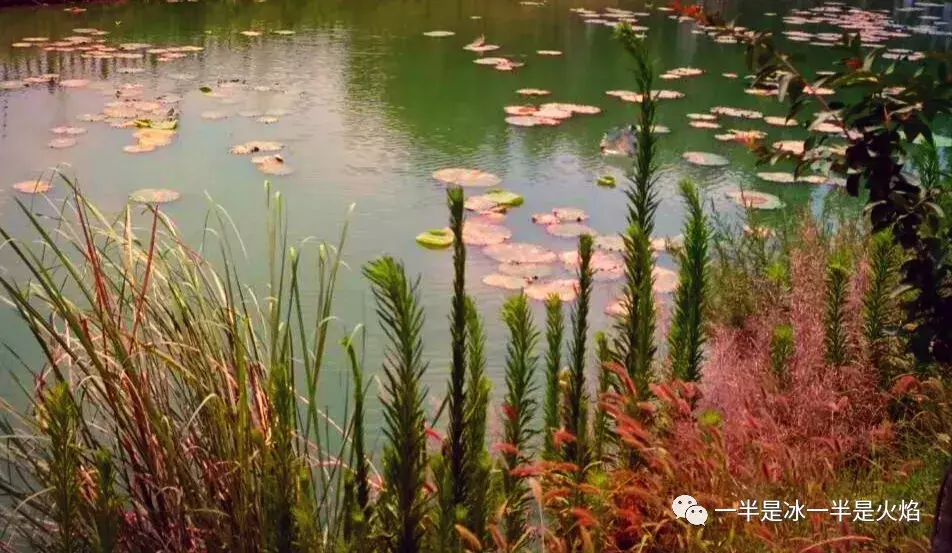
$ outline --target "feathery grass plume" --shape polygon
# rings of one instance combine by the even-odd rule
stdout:
[[[83,501],[80,489],[81,465],[81,456],[79,438],[78,412],[68,386],[64,381],[49,389],[43,399],[41,425],[48,440],[48,449],[46,459],[47,467],[44,482],[53,499],[53,508],[52,519],[55,525],[55,544],[51,544],[52,550],[62,553],[78,553],[85,550],[87,545],[82,525]]]
[[[538,358],[535,352],[539,337],[526,296],[520,293],[507,299],[502,309],[502,317],[509,331],[506,358],[506,380],[507,390],[503,407],[503,455],[504,467],[502,477],[506,503],[505,524],[505,535],[508,543],[516,543],[527,530],[526,496],[527,488],[522,478],[512,472],[519,466],[529,462],[532,456],[530,450],[532,437],[538,432],[531,426],[536,415],[537,401],[535,397],[536,388],[534,381]]]
[[[384,433],[387,439],[383,461],[383,474],[385,486],[381,499],[383,506],[379,509],[383,528],[389,533],[386,550],[395,553],[416,553],[422,549],[426,503],[424,491],[426,464],[426,423],[423,404],[426,393],[420,381],[427,367],[422,358],[423,346],[421,337],[424,315],[419,303],[419,278],[412,281],[407,278],[403,265],[386,255],[370,263],[364,269],[364,274],[372,284],[381,326],[389,342],[383,369],[383,396]]]
[[[878,232],[871,238],[868,262],[869,266],[869,283],[863,298],[863,332],[872,362],[881,370],[881,384],[888,384],[890,375],[883,373],[882,360],[888,349],[888,335],[896,327],[898,306],[893,294],[899,283],[899,270],[902,260],[902,252],[895,243],[892,235],[887,232]]]
[[[561,370],[564,327],[562,308],[562,301],[558,295],[553,294],[546,299],[546,331],[545,335],[547,347],[545,355],[546,375],[545,401],[544,408],[544,430],[543,457],[547,459],[557,459],[560,453],[554,442],[553,433],[561,427],[560,414],[560,396],[561,388],[559,376]]]
[[[342,340],[352,371],[354,405],[352,414],[351,449],[350,455],[351,479],[353,487],[353,507],[345,520],[345,539],[354,544],[357,551],[361,550],[371,521],[371,514],[369,472],[369,464],[365,447],[365,439],[364,418],[365,414],[364,403],[366,392],[363,382],[363,372],[355,350],[352,335]]]
[[[466,324],[467,320],[466,309],[465,277],[466,247],[463,240],[464,211],[464,197],[462,189],[458,187],[451,187],[447,192],[447,201],[450,213],[450,227],[454,236],[453,264],[454,268],[453,295],[450,316],[452,359],[448,397],[449,421],[448,439],[450,480],[453,507],[463,505],[466,494],[466,479],[465,471],[467,460],[466,445],[464,435],[466,424]]]
[[[96,464],[97,483],[95,503],[93,507],[93,524],[95,532],[94,552],[99,553],[110,553],[117,551],[120,534],[122,515],[122,499],[116,492],[116,467],[111,453],[105,449],[100,449],[96,454],[95,460]]]
[[[636,225],[631,225],[624,237],[625,280],[623,298],[625,311],[616,323],[616,334],[614,352],[624,366],[629,377],[634,384],[639,398],[644,399],[650,396],[649,386],[653,375],[653,363],[657,348],[654,341],[656,322],[655,300],[653,292],[654,282],[653,268],[654,262],[649,237]]]
[[[563,456],[565,460],[576,465],[579,471],[577,478],[581,482],[584,478],[584,470],[589,461],[588,424],[588,407],[589,401],[585,376],[587,349],[588,319],[593,279],[591,264],[593,252],[593,238],[586,234],[579,238],[578,296],[571,312],[572,332],[572,340],[569,346],[569,382],[564,404],[565,415],[564,428],[573,437],[565,446]]]
[[[488,539],[487,526],[488,515],[492,510],[490,476],[492,468],[492,460],[486,447],[487,419],[491,390],[491,382],[485,371],[487,361],[485,352],[486,340],[481,316],[472,297],[466,296],[468,366],[469,376],[467,395],[467,422],[465,435],[468,464],[466,468],[467,482],[467,498],[465,503],[466,517],[466,528],[484,543]]]
[[[680,182],[680,192],[687,206],[688,218],[684,226],[684,247],[676,254],[679,265],[679,284],[675,296],[674,316],[668,338],[672,372],[675,378],[688,381],[698,381],[701,377],[701,364],[706,336],[706,310],[708,302],[708,287],[710,258],[708,252],[710,230],[696,186],[688,180]]]
[[[827,264],[824,324],[825,331],[824,344],[826,361],[833,366],[839,366],[848,362],[848,338],[846,324],[846,306],[849,278],[848,270],[838,260],[832,260]]]
[[[610,349],[608,338],[603,332],[599,331],[594,335],[598,362],[598,396],[595,405],[595,412],[593,424],[593,434],[592,459],[603,463],[607,462],[606,456],[611,438],[609,414],[605,410],[602,404],[602,397],[614,387],[612,379],[613,373],[608,369],[608,365],[614,361],[613,355]]]
[[[790,364],[794,351],[794,330],[792,326],[788,324],[779,324],[774,327],[771,337],[770,346],[770,368],[780,387],[784,389],[789,388],[791,380],[790,369]]]

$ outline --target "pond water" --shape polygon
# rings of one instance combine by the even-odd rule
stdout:
[[[449,363],[447,317],[452,278],[450,252],[421,249],[413,239],[419,232],[446,225],[445,190],[430,174],[446,167],[474,167],[500,176],[504,187],[524,196],[526,202],[505,216],[514,241],[532,242],[559,252],[573,249],[575,240],[550,236],[530,215],[569,205],[589,212],[588,226],[605,235],[620,231],[625,219],[624,175],[630,163],[601,155],[599,143],[605,130],[634,121],[636,104],[607,95],[605,91],[634,88],[628,61],[607,25],[588,21],[572,8],[633,10],[646,30],[661,72],[683,66],[704,69],[704,75],[658,82],[685,97],[660,101],[658,122],[672,131],[662,138],[657,237],[678,234],[683,212],[676,192],[679,179],[694,178],[712,208],[731,216],[740,210],[727,194],[743,187],[777,195],[788,207],[764,216],[777,219],[830,194],[840,204],[859,205],[828,186],[770,184],[758,178],[754,160],[740,144],[716,141],[715,134],[734,128],[767,131],[769,142],[805,138],[804,129],[771,127],[762,121],[720,117],[721,130],[691,128],[688,113],[708,113],[713,106],[731,106],[778,116],[786,111],[775,99],[745,95],[743,47],[717,43],[690,24],[638,2],[554,1],[535,6],[508,0],[267,1],[263,3],[199,2],[92,5],[79,14],[56,7],[11,8],[0,12],[0,222],[15,231],[24,225],[16,215],[11,186],[60,163],[80,180],[87,194],[106,210],[120,210],[131,192],[144,187],[177,189],[182,199],[165,207],[192,240],[199,236],[209,204],[206,195],[224,207],[239,226],[250,256],[244,279],[257,284],[266,281],[264,183],[268,178],[287,200],[291,237],[334,240],[354,203],[346,256],[355,277],[343,279],[337,305],[341,332],[360,322],[368,323],[367,366],[379,368],[380,337],[367,284],[356,276],[362,263],[386,252],[402,259],[411,273],[422,274],[430,369],[425,380],[435,398],[443,390]],[[489,323],[491,374],[501,384],[505,334],[497,311],[508,292],[481,283],[498,263],[470,247],[469,286]],[[952,5],[907,10],[912,4],[863,3],[865,8],[884,9],[903,25],[929,25],[929,33],[888,39],[887,48],[945,49]],[[136,100],[135,116],[156,118],[173,108],[181,122],[172,143],[145,153],[126,153],[122,148],[136,143],[133,129],[77,119],[111,109],[116,123]],[[790,9],[808,9],[820,4],[729,0],[716,6],[748,27],[838,33],[830,24],[783,22]],[[562,102],[598,106],[600,115],[576,115],[555,127],[519,128],[506,123],[503,107],[534,102]],[[228,153],[232,146],[254,140],[279,141],[289,176],[262,175],[248,157]],[[807,56],[802,65],[806,72],[829,69],[838,57],[830,48],[782,39],[783,46]],[[506,57],[525,66],[507,72],[473,63],[480,55],[461,48],[481,35],[501,49],[482,55]],[[601,282],[596,285],[593,328],[606,328],[611,319],[602,311],[619,290],[619,282]],[[731,163],[723,168],[696,167],[681,159],[686,150],[724,155]],[[50,148],[53,127],[83,127],[72,148]],[[343,371],[330,370],[324,393],[329,406],[341,406]],[[45,83],[20,87],[24,79],[49,73],[90,82],[74,87]],[[6,311],[0,337],[17,348],[25,336]],[[595,186],[601,175],[616,175],[621,186],[613,190]],[[518,96],[519,88],[547,89],[552,94],[540,99]],[[671,257],[662,253],[658,265],[674,269]],[[424,32],[450,30],[456,35],[437,38]],[[47,194],[54,200],[66,194],[62,186]],[[561,50],[558,56],[538,55],[537,50]],[[0,253],[0,264],[9,263],[9,253]],[[48,45],[72,36],[72,43]],[[48,42],[23,41],[48,36]]]

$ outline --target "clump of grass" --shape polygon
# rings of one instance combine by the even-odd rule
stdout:
[[[785,389],[789,387],[790,383],[790,365],[794,350],[794,335],[793,326],[786,324],[781,324],[774,327],[770,343],[770,368],[780,387]]]
[[[837,261],[831,261],[827,267],[826,284],[826,308],[824,320],[825,330],[825,354],[827,362],[835,367],[845,364],[848,360],[848,338],[845,317],[845,313],[847,298],[847,289],[849,278],[847,269]]]
[[[888,370],[886,359],[889,354],[891,337],[897,331],[898,315],[898,304],[893,295],[899,283],[899,267],[901,263],[901,252],[894,242],[890,233],[881,232],[873,236],[870,242],[868,285],[863,298],[863,334],[872,362],[881,369],[881,383],[885,386],[892,376]]]
[[[546,377],[544,410],[544,433],[543,456],[549,459],[558,458],[560,451],[555,445],[553,434],[561,425],[561,387],[559,378],[562,364],[562,352],[564,328],[561,299],[555,294],[546,299],[546,346],[545,361]]]

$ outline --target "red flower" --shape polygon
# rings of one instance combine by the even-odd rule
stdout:
[[[563,446],[564,444],[576,441],[576,437],[569,432],[563,429],[560,429],[553,432],[553,441],[554,445],[558,448]]]

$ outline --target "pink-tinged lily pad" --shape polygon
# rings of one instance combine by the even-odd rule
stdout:
[[[570,207],[557,207],[552,210],[553,215],[561,222],[580,222],[588,219],[589,215],[584,210]]]
[[[501,48],[501,46],[492,44],[482,44],[480,45],[468,45],[463,47],[464,50],[466,50],[478,53],[483,53],[497,50]]]
[[[556,254],[550,250],[541,246],[527,243],[515,242],[511,243],[505,243],[488,246],[482,251],[489,257],[502,263],[526,263],[541,264],[554,263],[557,259]]]
[[[519,290],[525,288],[528,284],[528,279],[520,276],[493,273],[483,277],[482,282],[489,286],[510,290]]]
[[[12,49],[13,48],[29,48],[34,46],[34,44],[33,43],[25,42],[15,42],[11,44]]]
[[[501,178],[496,175],[481,170],[464,168],[446,168],[435,171],[432,175],[433,178],[447,185],[454,185],[466,188],[484,188],[498,186],[501,182]]]
[[[551,213],[540,213],[531,215],[531,222],[545,226],[557,224],[561,222],[559,218],[555,215]]]
[[[526,96],[545,96],[551,94],[549,90],[529,88],[524,88],[516,91],[518,94]]]
[[[769,182],[784,184],[791,184],[797,181],[793,173],[785,172],[760,172],[756,175],[762,180]]]
[[[674,292],[677,288],[679,280],[677,272],[663,267],[655,266],[652,271],[654,278],[653,292],[663,294]]]
[[[472,62],[481,65],[490,65],[494,66],[501,63],[505,63],[509,61],[505,58],[499,57],[485,57],[483,58],[478,58]]]
[[[735,117],[747,119],[759,119],[763,118],[763,114],[761,112],[753,110],[749,110],[724,106],[717,106],[710,109],[710,112],[716,115],[722,115],[731,117]]]
[[[796,119],[774,116],[764,116],[764,122],[769,125],[783,127],[794,127],[799,124]]]
[[[772,143],[773,148],[777,150],[790,153],[794,155],[803,155],[805,152],[805,142],[798,140],[785,140]]]
[[[722,126],[714,122],[710,121],[690,121],[689,124],[691,127],[701,129],[718,129]]]
[[[123,147],[123,151],[127,153],[133,154],[148,153],[154,151],[156,148],[156,146],[149,144],[136,144]]]
[[[76,136],[84,134],[88,131],[84,127],[64,126],[60,126],[52,129],[51,130],[52,133],[59,135]]]
[[[467,222],[490,224],[502,224],[506,219],[506,213],[498,211],[483,211],[474,216],[467,218]]]
[[[554,236],[565,238],[576,238],[583,235],[589,235],[593,236],[597,235],[597,232],[586,225],[579,223],[560,223],[546,226],[546,232]]]
[[[168,203],[176,201],[181,197],[177,191],[165,189],[155,189],[147,188],[133,192],[130,196],[130,201],[143,204],[157,204]]]
[[[40,43],[46,42],[50,41],[48,37],[25,37],[21,39],[23,42]]]
[[[769,194],[747,190],[742,191],[738,190],[726,194],[738,204],[748,208],[754,209],[771,210],[783,207],[783,202],[775,196]]]
[[[536,113],[539,109],[535,106],[529,105],[523,105],[519,106],[505,106],[504,111],[507,115],[514,116],[530,116]]]
[[[135,131],[134,136],[141,145],[150,145],[156,147],[162,147],[170,145],[177,131],[172,130],[149,128],[146,128]]]
[[[124,106],[120,105],[121,106],[107,107],[104,108],[103,112],[106,117],[117,119],[136,119],[139,115],[139,111],[134,106],[128,105]]]
[[[86,79],[68,79],[59,81],[59,85],[66,88],[78,88],[83,87],[88,85],[90,81]]]
[[[14,184],[13,189],[20,193],[29,194],[40,194],[48,192],[52,189],[52,184],[48,181],[37,179],[38,180],[25,181]]]
[[[797,182],[801,182],[809,184],[817,185],[834,184],[829,177],[822,175],[802,175],[797,178]]]
[[[575,300],[578,290],[578,281],[575,279],[558,279],[556,280],[533,283],[525,288],[525,295],[531,299],[542,301],[546,301],[550,295],[557,295],[564,302],[570,302]]]
[[[465,221],[463,228],[463,240],[465,244],[475,246],[486,246],[503,243],[512,237],[511,231],[502,225],[476,222],[472,221]]]
[[[279,118],[277,117],[264,115],[256,118],[256,122],[264,124],[273,124],[278,122]]]
[[[739,76],[735,73],[728,72],[726,73],[722,73],[722,76],[729,79],[735,79]]]
[[[497,268],[497,273],[510,276],[520,277],[531,281],[535,281],[549,276],[554,273],[553,265],[547,264],[517,263],[501,263]]]
[[[424,32],[423,35],[428,37],[437,38],[441,38],[445,37],[454,36],[456,32],[441,30],[432,31]]]
[[[623,271],[624,267],[624,260],[621,255],[600,250],[594,250],[589,267],[595,272],[605,272],[614,273]],[[560,259],[565,266],[571,270],[576,270],[579,266],[579,256],[577,250],[570,250],[560,254]]]
[[[477,212],[489,212],[500,208],[499,204],[493,199],[484,195],[475,195],[467,198],[464,202],[464,206],[466,210]]]
[[[538,111],[533,115],[537,118],[541,118],[561,120],[572,118],[572,111],[560,109],[551,105],[543,105],[539,111]]]
[[[594,241],[594,246],[599,249],[610,252],[623,252],[625,249],[625,243],[623,237],[620,235],[617,234],[613,235],[607,235],[597,236]]]
[[[687,113],[687,118],[693,121],[714,121],[718,118],[713,114],[695,113]]]
[[[251,141],[246,143],[237,145],[230,149],[230,153],[238,155],[247,155],[257,153],[270,153],[279,151],[285,147],[281,143],[269,141]]]
[[[48,147],[55,149],[60,149],[69,148],[75,146],[77,143],[76,139],[72,138],[64,137],[62,138],[56,138],[48,142]]]
[[[505,122],[508,124],[519,127],[553,126],[560,124],[561,120],[548,117],[540,117],[533,115],[527,116],[510,116],[505,118]]]
[[[286,176],[293,173],[294,169],[287,165],[283,157],[276,154],[275,155],[263,156],[263,158],[257,158],[252,160],[255,166],[260,172],[271,175],[280,176]]]
[[[711,153],[690,151],[682,154],[682,158],[692,164],[707,167],[722,167],[729,164],[729,160],[728,160],[722,156]]]
[[[760,97],[764,97],[777,96],[779,93],[777,89],[757,88],[748,88],[743,91],[747,94]]]
[[[292,30],[278,29],[280,30],[271,30],[272,34],[274,34],[282,36],[290,36],[296,34],[296,32]]]

